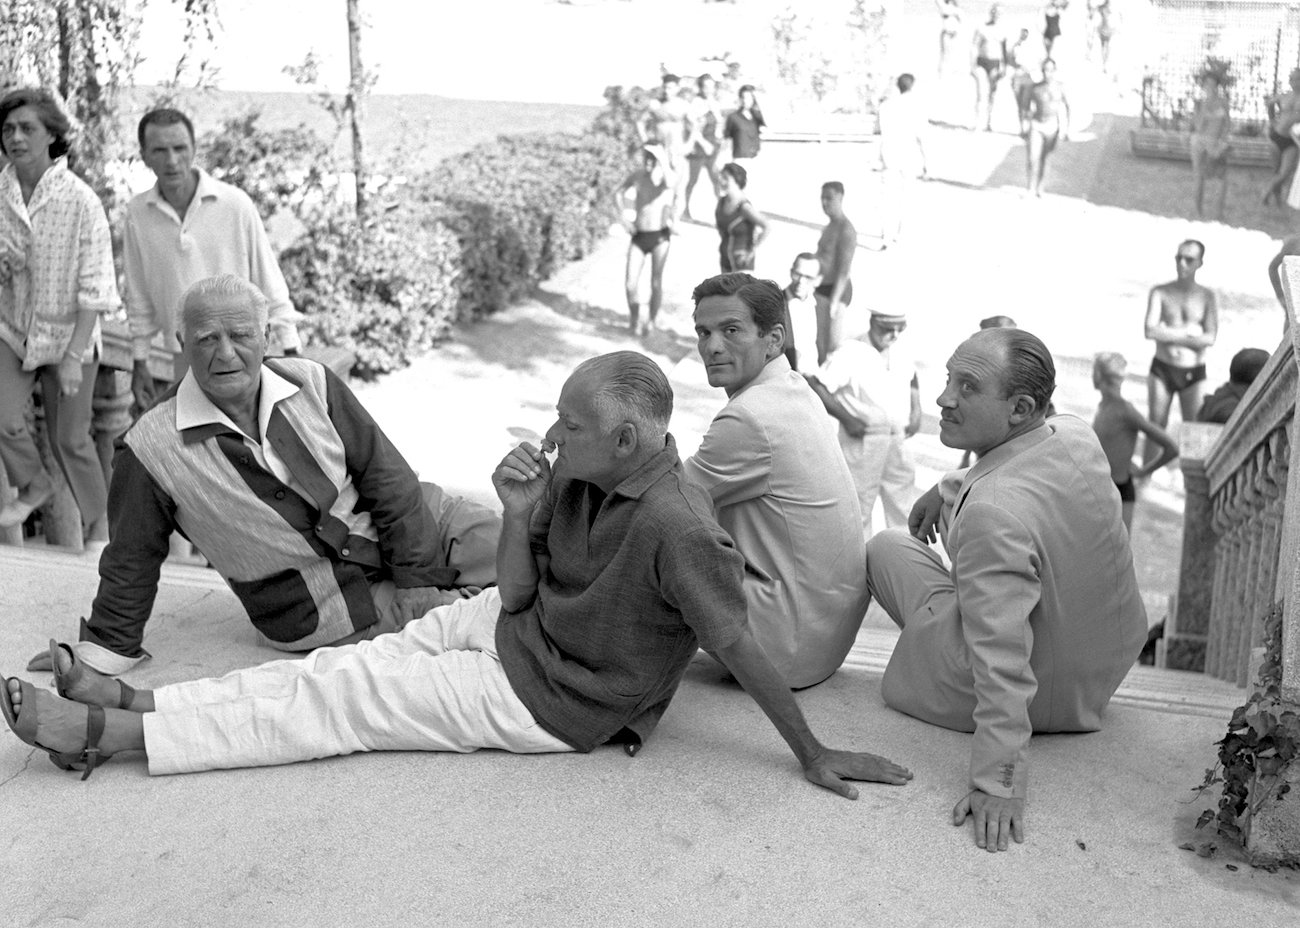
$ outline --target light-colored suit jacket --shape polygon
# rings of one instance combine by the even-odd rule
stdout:
[[[1137,585],[1129,540],[1121,519],[1120,500],[1104,453],[1091,427],[1074,416],[1058,416],[992,450],[968,470],[954,497],[945,497],[945,546],[951,558],[959,619],[921,616],[916,629],[905,628],[889,668],[886,688],[906,686],[909,699],[935,703],[927,708],[950,727],[973,731],[971,786],[1001,797],[1024,797],[1027,780],[1026,751],[1031,732],[1093,731],[1100,728],[1102,712],[1146,641],[1147,619]]]
[[[745,585],[750,627],[770,659],[791,687],[805,687],[822,681],[840,666],[854,641],[868,603],[862,523],[854,485],[836,438],[836,425],[801,375],[792,371],[784,354],[770,361],[751,383],[734,395],[714,419],[696,454],[683,464],[688,477],[711,493],[717,518],[747,561]]]

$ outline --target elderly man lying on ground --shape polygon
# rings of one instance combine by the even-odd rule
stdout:
[[[100,560],[100,587],[74,650],[82,661],[106,673],[123,673],[148,655],[141,645],[173,531],[184,533],[227,581],[268,645],[291,652],[344,643],[394,630],[433,607],[495,581],[495,550],[501,520],[485,507],[446,494],[434,484],[423,484],[344,383],[318,363],[298,358],[267,359],[267,300],[252,283],[229,275],[200,280],[184,294],[181,310],[182,349],[190,371],[124,435],[116,455],[109,497],[110,542]],[[37,660],[28,669],[50,669]]]
[[[1118,495],[1105,454],[1089,424],[1070,416],[1044,417],[1054,389],[1055,365],[1043,342],[1021,329],[987,329],[962,342],[947,364],[947,385],[939,397],[941,442],[979,454],[974,467],[951,474],[917,501],[909,520],[912,534],[889,529],[867,543],[868,580],[873,594],[902,630],[883,679],[882,695],[890,707],[945,728],[973,732],[969,790],[952,811],[955,825],[972,815],[977,845],[990,851],[1007,849],[1008,839],[1023,840],[1028,769],[1025,755],[1031,733],[1099,730],[1102,712],[1146,641],[1147,626]],[[934,540],[937,525],[953,564],[950,571],[926,542]]]
[[[698,645],[724,661],[790,745],[809,780],[853,799],[858,791],[844,779],[904,784],[912,773],[878,756],[827,749],[812,735],[796,702],[749,630],[742,587],[743,559],[713,518],[708,496],[686,479],[668,428],[672,390],[655,362],[635,352],[617,352],[582,363],[563,388],[546,444],[558,452],[553,468],[540,450],[524,443],[505,456],[492,477],[505,511],[498,556],[499,587],[436,609],[397,633],[209,679],[135,692],[53,645],[60,699],[15,679],[7,680],[0,707],[18,737],[49,752],[57,764],[86,770],[118,751],[145,750],[151,774],[285,763],[360,751],[501,749],[524,753],[586,751],[609,742],[622,742],[632,755],[658,723]]]

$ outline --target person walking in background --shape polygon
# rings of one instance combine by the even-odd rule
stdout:
[[[107,493],[104,472],[91,437],[92,400],[101,347],[100,316],[120,305],[107,216],[95,192],[67,168],[72,122],[52,91],[29,88],[11,91],[0,102],[0,145],[8,162],[0,171],[0,456],[10,483],[19,490],[15,500],[0,500],[0,528],[19,525],[52,495],[55,487],[26,422],[25,411],[35,383],[40,381],[46,426],[54,456],[63,471],[80,512],[84,538],[98,542],[107,538]]]
[[[754,270],[755,265],[755,251],[767,233],[768,227],[764,217],[745,196],[744,191],[747,184],[747,172],[740,164],[728,163],[721,170],[721,193],[715,212],[715,221],[720,237],[720,268],[723,273]]]
[[[1266,97],[1265,104],[1270,115],[1269,137],[1277,149],[1277,167],[1265,190],[1262,201],[1266,206],[1271,202],[1278,206],[1282,206],[1284,193],[1288,191],[1300,157],[1300,150],[1291,130],[1300,120],[1300,68],[1292,70],[1289,76],[1290,90]]]
[[[942,76],[946,72],[950,54],[958,39],[962,23],[962,13],[957,0],[934,0],[940,17],[938,73]]]
[[[1034,84],[1028,93],[1026,145],[1027,167],[1027,189],[1036,197],[1041,197],[1047,162],[1061,140],[1068,139],[1070,115],[1070,106],[1063,86],[1056,78],[1056,64],[1050,57],[1042,62],[1042,79]]]
[[[628,249],[625,276],[625,290],[629,311],[629,331],[640,336],[655,326],[663,295],[663,274],[670,248],[672,231],[676,214],[676,188],[666,153],[661,146],[647,145],[642,149],[643,161],[642,167],[628,175],[615,192],[615,205],[622,223],[631,237]],[[646,322],[640,318],[639,286],[647,255],[651,260],[649,318]],[[624,215],[625,197],[630,192],[634,193],[634,217],[630,220]]]
[[[724,124],[723,137],[731,143],[731,157],[733,161],[742,161],[749,169],[759,153],[761,146],[761,132],[766,124],[761,110],[757,102],[753,85],[745,84],[739,90],[739,108],[728,115]]]
[[[708,73],[697,77],[697,93],[690,105],[689,116],[691,131],[688,158],[688,175],[684,190],[684,201],[681,205],[681,213],[684,218],[691,219],[690,200],[702,172],[707,174],[715,197],[722,196],[720,168],[724,151],[722,135],[723,119],[720,102],[717,97],[718,89],[717,81]]]
[[[1043,11],[1044,25],[1042,36],[1045,51],[1048,56],[1052,54],[1055,41],[1061,34],[1061,15],[1068,6],[1068,0],[1049,0]]]
[[[1145,417],[1129,402],[1122,397],[1121,389],[1128,364],[1122,355],[1111,351],[1095,355],[1092,376],[1093,385],[1102,396],[1093,421],[1093,428],[1110,465],[1111,475],[1120,495],[1122,519],[1126,530],[1131,533],[1132,520],[1136,499],[1135,481],[1143,480],[1178,456],[1178,446],[1168,434]],[[1159,456],[1135,470],[1132,465],[1138,434],[1145,435],[1148,445],[1154,444],[1160,448]]]
[[[987,21],[974,31],[972,45],[974,56],[972,72],[976,87],[975,128],[991,131],[992,114],[997,87],[1006,71],[1006,37],[1004,29],[999,25],[1000,7],[995,3],[990,7]]]
[[[928,129],[928,121],[920,107],[920,101],[912,91],[916,79],[909,73],[903,73],[897,79],[898,94],[885,100],[880,107],[879,122],[881,136],[880,157],[884,175],[882,232],[885,247],[896,244],[901,235],[906,211],[910,203],[917,178],[928,176],[925,140]]]
[[[1228,159],[1231,147],[1228,137],[1230,126],[1230,103],[1224,92],[1220,76],[1214,72],[1204,71],[1199,79],[1203,95],[1194,103],[1189,144],[1195,181],[1195,205],[1198,218],[1204,215],[1203,200],[1207,179],[1216,179],[1220,181],[1215,218],[1222,220],[1228,183]]]

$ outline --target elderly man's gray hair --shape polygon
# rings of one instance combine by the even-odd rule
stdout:
[[[235,275],[225,274],[202,279],[191,285],[182,296],[180,310],[181,329],[183,333],[189,331],[195,315],[209,296],[232,297],[243,300],[254,312],[259,331],[264,330],[268,323],[269,301],[259,288],[246,279]]]
[[[642,441],[660,441],[666,435],[673,405],[672,389],[659,365],[647,356],[633,351],[619,351],[586,360],[576,368],[574,375],[592,374],[600,381],[592,400],[604,429],[611,429],[625,421],[634,424]]]

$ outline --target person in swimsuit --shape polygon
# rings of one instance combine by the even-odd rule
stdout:
[[[1093,428],[1110,464],[1112,478],[1120,494],[1122,521],[1131,535],[1132,518],[1136,500],[1135,480],[1141,481],[1178,456],[1178,446],[1168,434],[1145,417],[1128,401],[1124,399],[1121,392],[1127,364],[1123,356],[1112,351],[1095,355],[1092,376],[1093,385],[1102,396],[1093,421]],[[1153,443],[1161,449],[1159,457],[1135,470],[1133,459],[1138,434],[1145,435],[1149,444]]]
[[[620,220],[631,237],[627,255],[625,285],[629,314],[629,331],[639,335],[654,327],[662,301],[662,280],[671,242],[672,227],[676,216],[676,186],[667,155],[660,145],[646,145],[643,149],[643,166],[630,174],[615,191],[615,204]],[[643,322],[640,317],[639,285],[647,255],[651,260],[649,319]],[[634,218],[629,220],[625,214],[626,199],[628,192],[635,192]]]
[[[1045,58],[1042,64],[1043,78],[1032,86],[1027,95],[1027,107],[1028,127],[1026,132],[1027,184],[1029,190],[1035,197],[1041,197],[1047,161],[1060,140],[1068,138],[1070,108],[1063,86],[1055,78],[1056,66],[1052,58]]]
[[[958,36],[962,23],[962,14],[957,0],[935,0],[937,9],[941,18],[939,38],[939,54],[938,71],[941,76],[946,72],[949,54]]]
[[[767,234],[768,228],[765,218],[743,194],[748,179],[746,169],[737,163],[730,163],[721,168],[721,194],[715,212],[715,221],[720,237],[720,267],[722,272],[753,271],[755,264],[755,250]]]
[[[973,35],[973,47],[975,62],[972,72],[976,85],[976,128],[982,127],[985,131],[991,131],[992,113],[997,86],[1006,71],[1006,38],[1004,30],[998,25],[1000,14],[1000,7],[995,3],[990,7],[987,22],[976,29]]]
[[[818,365],[825,363],[826,357],[837,348],[844,334],[845,318],[853,293],[850,273],[857,246],[856,228],[843,211],[844,187],[840,181],[830,181],[823,185],[821,195],[822,208],[829,220],[818,242],[817,256],[822,273],[822,282],[814,291],[817,315],[817,333],[816,342]]]
[[[1207,179],[1214,178],[1221,182],[1217,204],[1216,217],[1222,221],[1228,183],[1228,159],[1231,147],[1228,138],[1230,123],[1230,105],[1217,74],[1206,72],[1199,79],[1204,95],[1194,104],[1189,145],[1196,182],[1195,203],[1198,217],[1203,216],[1203,197]]]
[[[1176,255],[1176,280],[1151,288],[1145,322],[1145,336],[1157,344],[1148,379],[1149,419],[1161,428],[1167,427],[1173,396],[1179,397],[1182,422],[1193,422],[1202,404],[1205,376],[1204,354],[1217,338],[1217,300],[1214,292],[1196,281],[1196,273],[1202,265],[1205,252],[1204,244],[1195,240],[1186,240],[1179,245]],[[1156,448],[1148,440],[1144,453],[1144,463],[1149,464],[1155,457]]]
[[[1289,78],[1291,88],[1289,92],[1272,95],[1264,100],[1271,117],[1268,134],[1278,151],[1276,170],[1265,190],[1262,201],[1267,206],[1271,201],[1278,206],[1282,205],[1284,193],[1288,190],[1300,158],[1300,152],[1292,135],[1292,129],[1300,120],[1300,67],[1292,71]]]
[[[680,79],[676,74],[667,73],[662,76],[660,92],[638,122],[638,134],[643,145],[660,145],[666,154],[665,168],[673,180],[678,210],[685,206],[684,189],[688,171],[686,161],[692,145],[693,134],[690,103],[682,96]]]
[[[1053,50],[1054,41],[1061,35],[1060,21],[1062,13],[1068,5],[1068,0],[1050,0],[1044,10],[1044,29],[1042,34],[1045,52],[1050,56]]]

